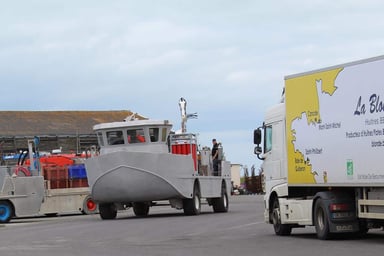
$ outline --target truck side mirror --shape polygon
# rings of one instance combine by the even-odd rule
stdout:
[[[257,158],[260,160],[265,160],[265,158],[260,156],[262,153],[262,147],[258,145],[254,148],[254,154],[256,154]]]
[[[261,134],[262,136],[261,130],[262,129],[258,128],[254,130],[254,144],[259,145],[261,142]]]
[[[262,148],[260,146],[256,146],[254,149],[254,154],[258,155],[262,154]]]
[[[263,160],[264,160],[264,158],[259,156],[262,154],[262,147],[259,145],[261,144],[262,132],[260,128],[258,128],[254,130],[254,144],[256,144],[255,148],[254,149],[254,154],[256,154],[258,159]]]

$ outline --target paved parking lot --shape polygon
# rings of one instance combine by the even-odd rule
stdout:
[[[71,215],[47,218],[34,218],[16,219],[0,227],[0,255],[8,256],[19,255],[59,256],[76,255],[88,256],[103,255],[176,255],[190,256],[203,255],[207,256],[242,255],[335,255],[341,256],[382,254],[384,247],[384,232],[370,231],[366,239],[350,239],[330,241],[321,241],[317,239],[313,228],[298,229],[293,231],[292,236],[286,237],[275,236],[271,225],[264,223],[263,216],[263,204],[261,195],[249,195],[245,196],[231,196],[230,201],[230,211],[226,213],[214,213],[208,205],[204,204],[202,208],[202,214],[198,216],[185,216],[182,211],[176,210],[166,206],[151,207],[149,216],[145,218],[136,218],[130,210],[118,213],[117,220],[101,220],[98,215]]]

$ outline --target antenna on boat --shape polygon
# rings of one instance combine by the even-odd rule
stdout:
[[[187,131],[186,127],[186,123],[188,119],[197,119],[198,116],[196,112],[191,114],[187,114],[186,112],[186,108],[187,102],[182,96],[179,101],[179,105],[181,113],[181,117],[182,121],[181,123],[182,133],[184,133]]]

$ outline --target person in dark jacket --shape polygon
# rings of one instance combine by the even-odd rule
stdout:
[[[212,141],[213,145],[212,152],[211,150],[213,165],[213,174],[214,176],[218,176],[219,172],[219,155],[218,144],[216,140],[217,139],[213,139]]]

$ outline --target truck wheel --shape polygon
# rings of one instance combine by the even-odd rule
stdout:
[[[318,238],[322,240],[326,240],[330,238],[330,235],[329,226],[327,209],[322,199],[318,199],[315,204],[314,217],[314,222],[317,235]]]
[[[138,217],[144,217],[148,215],[149,211],[149,204],[142,202],[135,202],[137,203],[133,203],[133,208],[134,214]]]
[[[89,194],[88,196],[86,196],[83,202],[83,208],[82,212],[85,214],[92,214],[96,213],[98,209],[98,205],[97,204],[92,198]]]
[[[106,203],[102,204],[99,204],[99,212],[101,219],[105,219],[103,220],[110,219],[115,219],[117,215],[117,211],[116,206],[112,203]]]
[[[183,200],[183,204],[184,214],[187,215],[199,215],[201,210],[201,205],[200,192],[198,186],[195,185],[193,192],[192,198],[190,199],[185,199]]]
[[[222,187],[221,196],[220,198],[213,198],[212,201],[213,211],[216,212],[228,212],[228,195],[226,191],[225,187]]]
[[[274,230],[276,235],[283,236],[287,236],[291,234],[292,228],[290,225],[285,224],[281,224],[281,218],[279,204],[278,198],[276,198],[273,202],[272,214],[272,218]]]
[[[12,205],[12,204],[7,201],[1,201],[0,204],[0,223],[8,223],[10,220],[14,215],[14,211]]]

